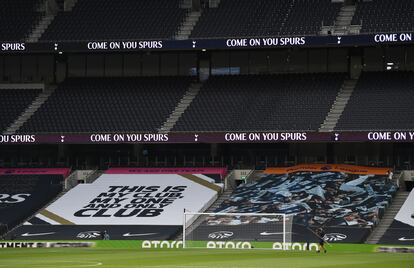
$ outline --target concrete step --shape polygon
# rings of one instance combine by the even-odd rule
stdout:
[[[331,116],[327,116],[327,118],[330,118],[335,117],[335,118],[339,115],[341,115],[343,111],[343,107],[341,108],[340,106],[338,110],[336,107],[333,110],[332,108],[329,114]]]
[[[331,120],[325,119],[324,124],[326,127],[330,127],[335,126],[335,125],[337,121],[337,119],[332,120],[331,118]]]
[[[337,17],[336,20],[338,22],[343,21],[347,21],[352,20],[352,15],[347,15],[345,16],[341,15]]]
[[[186,40],[189,38],[185,35],[179,35],[179,34],[175,36],[175,39],[178,40]]]
[[[339,21],[335,23],[337,27],[338,26],[341,27],[348,26],[349,24],[349,22],[347,21]],[[342,32],[347,32],[345,30]]]
[[[336,118],[326,118],[324,122],[326,126],[335,125],[337,123],[338,119]]]
[[[193,28],[193,26],[189,25],[191,26],[183,26],[180,28],[180,32],[191,32]]]
[[[338,95],[337,98],[339,100],[347,101],[352,94],[353,93],[342,93]]]
[[[356,6],[352,5],[349,5],[341,7],[341,11],[350,11],[355,12],[356,8]]]
[[[327,117],[328,118],[336,117],[335,118],[339,115],[341,115],[343,111],[343,107],[339,107],[337,110],[335,106],[335,109],[330,111],[330,115],[332,115]]]
[[[348,16],[352,17],[354,15],[354,11],[350,10],[341,10],[338,15],[340,17],[348,17]]]
[[[335,99],[336,103],[344,102],[346,102],[350,99],[348,98],[353,94],[339,94],[337,97],[336,101]]]
[[[179,34],[184,35],[190,35],[191,34],[191,30],[179,30]]]

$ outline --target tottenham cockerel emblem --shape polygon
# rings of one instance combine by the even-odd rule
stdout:
[[[344,234],[338,233],[329,233],[324,236],[324,240],[330,242],[341,241],[346,239],[348,237]]]
[[[232,237],[234,233],[229,231],[217,231],[219,232],[210,233],[208,237],[212,239],[224,239]]]

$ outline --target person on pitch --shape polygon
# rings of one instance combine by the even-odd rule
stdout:
[[[324,252],[325,253],[327,253],[327,251],[325,247],[325,239],[324,241],[325,234],[324,230],[321,228],[319,228],[316,233],[317,233],[317,234],[319,238],[319,250],[316,252],[319,253],[321,252],[322,249]]]

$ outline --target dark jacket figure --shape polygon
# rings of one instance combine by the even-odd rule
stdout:
[[[327,251],[325,247],[325,238],[324,240],[325,235],[326,235],[324,230],[321,228],[319,228],[316,233],[317,233],[319,240],[319,250],[316,252],[320,253],[322,249],[323,250],[325,254]]]

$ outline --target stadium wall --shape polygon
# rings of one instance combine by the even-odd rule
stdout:
[[[407,46],[398,45],[385,47],[329,48],[284,48],[257,50],[218,50],[196,51],[177,51],[144,53],[139,51],[134,53],[110,53],[106,54],[98,53],[93,54],[72,52],[61,54],[0,54],[0,82],[43,82],[50,83],[63,81],[66,77],[113,77],[158,76],[196,76],[207,66],[207,74],[212,75],[237,74],[256,74],[301,73],[348,72],[354,76],[361,70],[368,71],[386,71],[389,63],[393,63],[393,68],[400,70],[414,70],[414,48]]]

